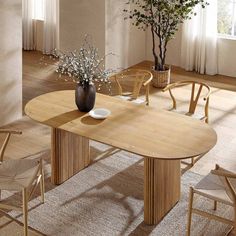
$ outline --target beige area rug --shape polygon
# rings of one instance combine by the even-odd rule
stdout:
[[[188,205],[188,194],[189,186],[194,185],[203,177],[190,171],[182,175],[182,195],[180,201],[163,220],[158,226],[148,226],[143,223],[143,161],[141,157],[100,144],[91,141],[91,151],[92,157],[97,157],[92,165],[81,172],[60,186],[55,186],[50,183],[50,177],[46,181],[46,203],[40,205],[39,197],[34,198],[30,203],[29,225],[40,233],[31,231],[30,235],[57,235],[78,236],[87,235],[95,236],[102,235],[106,236],[121,235],[143,235],[172,236],[185,235],[186,227],[186,217]],[[197,216],[193,216],[193,235],[211,235],[217,236],[224,235],[229,226],[209,221]],[[19,226],[15,223],[9,225],[5,217],[2,217],[0,221],[0,236],[22,235],[22,226]],[[197,198],[196,204],[203,209],[212,209],[213,203],[202,198]],[[221,215],[231,216],[230,209],[220,204],[218,211]],[[7,197],[12,200],[19,199],[19,195],[15,194],[10,197],[8,192],[4,192],[2,197]],[[11,212],[10,214],[22,221],[22,217],[19,213]],[[49,163],[45,166],[48,170]]]

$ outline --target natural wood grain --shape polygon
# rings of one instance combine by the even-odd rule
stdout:
[[[191,230],[192,213],[193,201],[194,194],[193,189],[194,188],[190,187],[189,200],[188,212],[187,225],[187,236],[190,236]]]
[[[23,212],[24,228],[24,236],[28,236],[28,193],[26,187],[25,190],[24,188],[22,192],[23,198]]]
[[[71,170],[75,165],[73,161],[86,163],[87,158],[86,154],[89,150],[88,143],[84,146],[80,141],[76,146],[73,141],[82,137],[97,141],[128,151],[145,156],[144,217],[145,223],[152,225],[158,223],[170,210],[178,201],[180,196],[180,159],[192,157],[207,152],[215,145],[217,137],[215,132],[211,127],[204,123],[190,118],[169,112],[141,106],[115,98],[100,94],[97,94],[95,107],[105,107],[111,111],[111,116],[104,120],[96,120],[90,117],[85,113],[79,112],[74,103],[74,91],[67,90],[50,93],[38,97],[29,102],[25,107],[25,111],[28,116],[37,121],[47,125],[53,127],[52,142],[52,178],[53,182],[59,184],[66,180],[85,166],[78,165],[78,168]],[[75,150],[82,149],[82,155],[74,155]],[[157,120],[161,125],[154,125]]]
[[[192,118],[170,112],[147,107],[139,106],[135,104],[112,97],[97,93],[95,108],[104,107],[111,111],[111,115],[105,120],[96,120],[92,118],[86,113],[79,112],[74,103],[74,91],[67,90],[54,92],[42,95],[32,100],[26,105],[25,110],[26,114],[33,119],[46,125],[63,130],[131,152],[144,156],[162,159],[182,159],[200,155],[209,151],[216,143],[217,138],[216,133],[210,126]]]
[[[159,160],[152,158],[145,157],[144,162],[144,223],[151,225],[159,223],[162,219],[172,208],[179,200],[180,196],[180,178],[181,174],[180,167],[180,160],[169,160],[171,161],[163,160]]]
[[[55,128],[52,128],[52,136],[51,149],[52,155],[51,153],[52,171],[51,176],[53,184],[60,184],[67,180],[75,174],[86,167],[90,164],[89,143],[89,139],[80,136],[66,131]]]

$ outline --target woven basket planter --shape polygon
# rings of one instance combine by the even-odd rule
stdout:
[[[166,69],[165,71],[160,71],[152,70],[153,78],[152,82],[153,86],[159,88],[163,88],[167,86],[169,83],[170,85],[170,70],[171,72],[170,66],[166,66],[165,65]]]

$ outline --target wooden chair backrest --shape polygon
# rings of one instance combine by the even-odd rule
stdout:
[[[173,103],[173,108],[176,109],[177,107],[176,99],[175,98],[172,92],[172,89],[182,86],[186,85],[190,85],[192,86],[191,91],[191,95],[189,103],[189,111],[187,111],[191,114],[194,114],[198,103],[199,101],[200,96],[202,92],[203,88],[206,88],[207,92],[203,99],[206,101],[206,106],[208,106],[209,100],[209,98],[211,91],[210,87],[206,84],[201,82],[193,81],[181,81],[168,85],[165,89],[164,87],[163,91],[167,91],[168,90],[172,99]],[[197,88],[196,84],[200,86]]]
[[[132,91],[128,91],[130,92],[130,96],[134,99],[138,99],[137,98],[140,94],[141,89],[144,85],[144,87],[149,86],[150,83],[153,77],[151,73],[152,72],[146,71],[148,70],[132,69],[128,69],[117,74],[113,75],[118,86],[118,94],[120,95],[124,95],[124,86],[122,86],[121,81],[125,82],[124,83],[124,84],[130,82],[132,83]]]
[[[8,143],[11,135],[14,134],[22,134],[22,132],[21,131],[9,130],[0,130],[0,134],[5,134],[6,136],[4,141],[1,147],[0,152],[0,163],[3,162],[4,158],[4,154]]]
[[[231,172],[223,168],[222,168],[218,165],[217,164],[215,169],[211,171],[212,174],[217,175],[223,184],[225,188],[227,194],[232,201],[236,204],[236,173]]]

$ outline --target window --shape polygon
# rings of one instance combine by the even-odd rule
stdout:
[[[44,0],[33,0],[33,19],[40,20],[44,20]]]
[[[223,36],[227,36],[236,37],[236,0],[218,0],[218,33]]]

